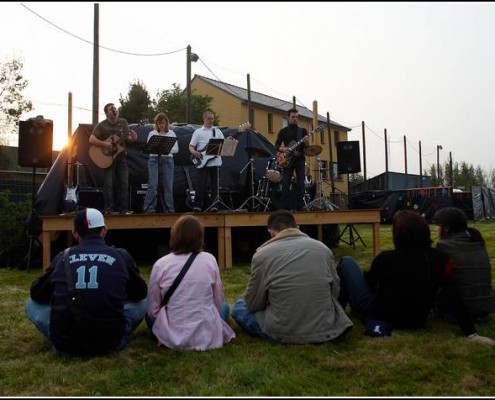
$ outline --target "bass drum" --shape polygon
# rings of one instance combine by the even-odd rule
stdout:
[[[274,159],[273,159],[268,163],[265,175],[268,180],[273,183],[277,183],[281,182],[282,178],[282,173],[281,169]]]

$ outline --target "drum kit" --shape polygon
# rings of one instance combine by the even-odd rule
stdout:
[[[272,158],[272,155],[264,149],[253,147],[245,147],[250,159],[247,165],[241,170],[241,174],[249,165],[251,169],[251,196],[236,210],[239,211],[248,208],[255,211],[267,211],[271,203],[274,196],[274,192],[280,192],[281,188],[282,174],[283,170],[278,164],[276,158]],[[310,202],[311,198],[310,191],[316,186],[309,172],[309,165],[306,164],[304,185],[305,183],[305,193],[304,200],[307,210],[313,209],[317,208],[321,201],[315,202]],[[270,158],[267,162],[264,175],[259,179],[256,193],[255,193],[254,170],[254,158]],[[304,154],[309,157],[313,157],[319,155],[322,151],[322,147],[318,145],[312,145],[304,149]],[[316,193],[314,197],[321,196],[321,193]],[[320,180],[322,175],[319,170],[319,174]],[[318,209],[328,209],[325,204],[324,208]],[[294,178],[292,183],[296,184]]]

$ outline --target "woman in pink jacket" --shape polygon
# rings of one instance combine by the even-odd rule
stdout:
[[[229,315],[229,307],[224,298],[223,287],[220,277],[219,268],[215,257],[211,254],[202,250],[204,241],[204,226],[194,215],[186,214],[179,218],[172,228],[169,244],[170,253],[156,261],[151,272],[148,293],[148,311],[146,321],[160,345],[175,349],[207,350],[221,347],[235,338],[235,333],[227,322]],[[198,253],[181,281],[164,307],[162,304],[162,299],[192,253]]]

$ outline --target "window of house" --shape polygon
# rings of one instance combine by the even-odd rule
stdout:
[[[273,115],[272,113],[268,113],[267,117],[268,127],[268,131],[269,133],[273,133]]]

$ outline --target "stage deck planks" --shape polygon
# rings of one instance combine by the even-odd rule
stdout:
[[[221,211],[216,213],[194,213],[196,217],[201,220],[205,227],[216,227],[218,240],[218,263],[221,268],[232,267],[232,228],[239,227],[265,226],[270,212],[225,212]],[[293,212],[298,225],[318,225],[318,239],[322,241],[322,233],[321,226],[327,224],[373,224],[373,254],[376,256],[380,250],[379,228],[380,220],[380,210],[376,209],[371,210],[345,210],[337,211]],[[109,230],[126,229],[171,228],[176,221],[183,214],[174,213],[170,214],[143,214],[121,215],[105,215],[106,226]],[[51,242],[53,237],[60,232],[67,232],[67,242],[68,246],[72,244],[71,233],[74,215],[62,215],[58,216],[42,216],[42,244],[43,270],[48,269],[51,259]]]

